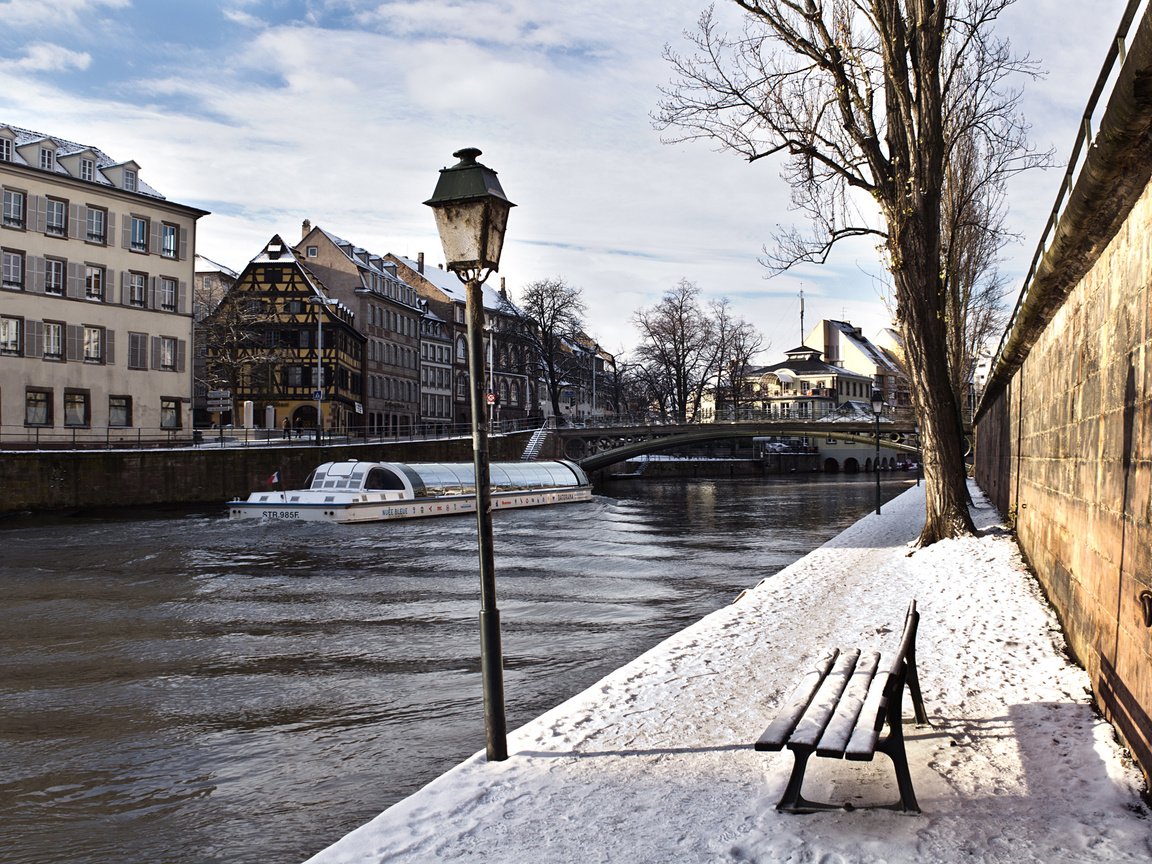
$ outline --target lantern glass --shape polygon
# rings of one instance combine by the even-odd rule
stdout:
[[[466,200],[440,203],[433,208],[437,227],[444,252],[447,269],[454,271],[474,269],[493,270],[498,268],[510,204],[500,198],[474,198]]]
[[[874,414],[878,416],[882,413],[884,404],[883,395],[880,391],[874,391],[872,393],[871,402],[871,406]]]

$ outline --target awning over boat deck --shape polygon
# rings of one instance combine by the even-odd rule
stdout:
[[[490,481],[493,489],[525,489],[559,487],[575,487],[588,484],[588,478],[582,469],[574,463],[566,461],[542,461],[538,462],[494,462],[489,465]],[[472,463],[389,463],[391,467],[404,473],[417,496],[471,492],[475,485],[474,469]]]

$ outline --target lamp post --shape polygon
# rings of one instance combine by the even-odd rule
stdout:
[[[590,420],[595,423],[596,399],[596,365],[599,348],[598,343],[594,343],[592,350],[591,363],[591,399]]]
[[[875,418],[876,429],[875,433],[876,449],[874,468],[876,479],[876,515],[881,514],[880,465],[880,417],[883,410],[884,403],[882,391],[872,390],[871,405]]]
[[[324,391],[322,355],[323,349],[322,322],[324,313],[323,309],[317,309],[317,356],[316,379],[314,391],[316,398],[316,445],[320,446],[322,442],[322,407]],[[309,303],[325,307],[338,304],[338,301],[322,297],[312,297],[307,299]]]
[[[496,602],[486,401],[484,383],[483,306],[482,283],[498,266],[508,214],[513,204],[504,195],[495,171],[475,161],[482,151],[468,147],[452,154],[460,161],[454,166],[442,169],[432,198],[424,203],[433,209],[447,265],[465,285],[472,435],[473,440],[478,544],[481,588],[480,645],[486,731],[486,756],[491,762],[507,759],[507,751],[499,613]]]

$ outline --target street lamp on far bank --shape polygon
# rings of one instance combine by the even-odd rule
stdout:
[[[876,446],[874,468],[876,479],[876,515],[881,514],[880,465],[880,419],[884,404],[883,393],[878,390],[873,390],[871,397],[871,407],[875,417],[876,428],[875,433]]]
[[[445,266],[465,284],[471,415],[474,457],[478,546],[481,583],[480,646],[486,732],[486,751],[489,762],[507,759],[507,750],[499,612],[496,604],[488,436],[488,420],[484,376],[484,313],[482,284],[498,267],[508,215],[513,204],[504,195],[495,171],[475,161],[482,151],[467,147],[452,154],[460,161],[454,166],[442,169],[432,198],[424,203],[433,209],[445,257]]]

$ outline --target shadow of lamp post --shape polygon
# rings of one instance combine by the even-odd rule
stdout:
[[[482,284],[498,267],[508,214],[513,204],[504,195],[495,171],[475,161],[482,151],[467,147],[452,154],[460,161],[454,166],[442,169],[432,198],[424,203],[433,209],[447,266],[466,286],[467,337],[481,591],[480,644],[486,732],[486,750],[488,761],[506,760],[507,750],[499,612],[496,603],[486,397],[484,377],[484,314]]]
[[[875,417],[875,438],[876,446],[874,468],[876,479],[876,514],[881,514],[880,463],[880,418],[884,406],[883,393],[878,390],[873,390],[871,397],[871,407]]]

